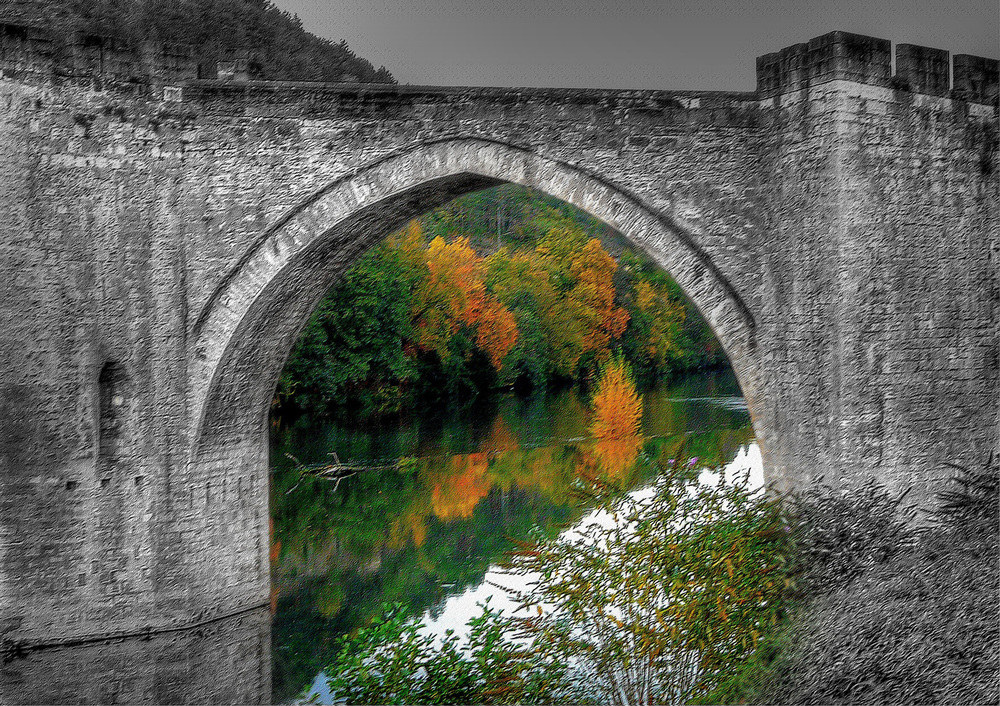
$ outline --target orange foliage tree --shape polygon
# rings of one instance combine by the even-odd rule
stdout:
[[[475,331],[475,344],[488,356],[494,368],[500,369],[503,359],[516,343],[518,335],[516,320],[511,312],[495,295],[488,291],[484,279],[485,261],[472,249],[467,238],[459,238],[449,244],[439,236],[432,240],[425,252],[428,275],[416,293],[413,309],[417,344],[426,349],[436,351],[443,360],[449,356],[448,341],[463,325]]]
[[[623,476],[635,463],[643,440],[639,433],[642,413],[642,401],[638,394],[630,366],[622,358],[616,357],[601,366],[601,373],[593,400],[594,413],[590,431],[597,439],[593,449],[594,457],[606,474],[618,478]]]
[[[617,439],[634,436],[639,434],[642,411],[642,403],[637,391],[630,366],[621,358],[613,358],[601,367],[601,373],[593,400],[594,416],[590,429],[592,434],[599,439]]]

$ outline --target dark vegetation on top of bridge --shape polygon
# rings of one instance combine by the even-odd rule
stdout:
[[[262,97],[272,92],[287,93],[356,95],[359,100],[386,102],[427,95],[489,98],[494,101],[517,100],[518,95],[545,96],[564,102],[590,103],[604,99],[675,100],[678,108],[736,107],[743,102],[769,98],[833,80],[846,80],[903,91],[991,105],[998,103],[999,60],[909,44],[895,45],[895,74],[892,69],[893,49],[891,41],[837,30],[756,58],[757,86],[753,92],[666,91],[643,89],[475,88],[361,83],[328,83],[255,80],[253,50],[236,51],[209,65],[199,64],[192,46],[174,43],[146,42],[137,47],[124,46],[113,38],[79,35],[66,41],[43,29],[0,23],[0,74],[23,81],[93,83],[103,89],[177,100]],[[700,98],[702,105],[690,104]]]

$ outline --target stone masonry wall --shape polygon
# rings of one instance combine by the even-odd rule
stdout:
[[[944,460],[970,464],[998,446],[997,148],[996,61],[955,56],[955,86],[942,83],[940,51],[908,48],[895,78],[889,74],[885,41],[835,33],[760,59],[757,93],[476,89],[209,81],[128,85],[95,81],[93,75],[55,76],[0,66],[0,310],[0,635],[29,644],[177,626],[267,602],[268,595],[266,414],[276,377],[311,307],[345,267],[394,227],[456,195],[505,180],[540,188],[609,222],[671,272],[705,314],[728,352],[749,403],[771,486],[778,490],[873,476],[927,504]]]

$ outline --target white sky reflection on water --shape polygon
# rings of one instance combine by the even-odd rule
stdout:
[[[494,565],[487,571],[482,584],[461,594],[447,599],[435,620],[428,614],[423,615],[426,625],[424,633],[442,637],[449,628],[462,636],[466,622],[482,613],[479,604],[489,599],[492,608],[510,611],[517,606],[500,587],[524,588],[533,576],[510,576]],[[722,469],[728,483],[734,482],[749,471],[749,488],[763,487],[763,467],[759,447],[755,442],[740,449],[733,460]],[[615,521],[607,511],[593,511],[582,518],[574,528],[569,528],[566,532],[595,523],[608,528]],[[715,486],[719,480],[719,474],[704,468],[699,476],[699,484]],[[655,488],[651,485],[632,492],[630,496],[637,499],[645,499],[653,494]]]

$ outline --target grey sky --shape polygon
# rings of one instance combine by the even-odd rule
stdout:
[[[921,44],[955,52],[1000,57],[1000,9],[996,0],[760,0],[751,3],[734,0],[513,0],[491,3],[474,0],[274,0],[279,7],[298,14],[308,31],[338,41],[343,38],[357,54],[389,69],[401,83],[453,85],[539,86],[749,90],[754,86],[754,57],[836,29],[884,37],[895,42]]]

